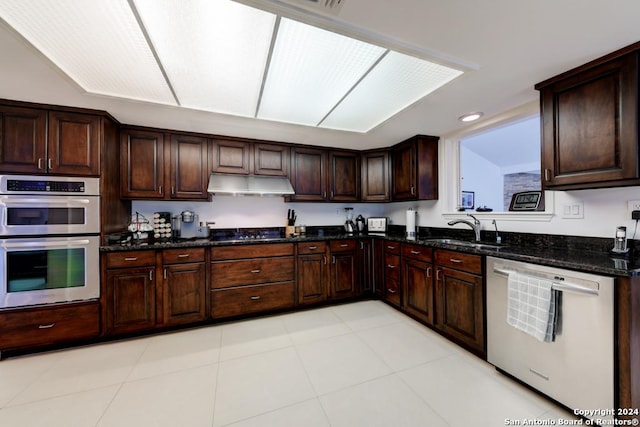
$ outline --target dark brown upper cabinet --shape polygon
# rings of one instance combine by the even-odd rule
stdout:
[[[290,152],[290,148],[285,145],[258,143],[254,143],[253,146],[253,153],[254,165],[253,172],[255,175],[278,176],[289,176]]]
[[[391,151],[392,159],[392,201],[411,200],[434,200],[438,198],[438,137],[418,135],[393,147]]]
[[[124,128],[121,133],[121,197],[133,199],[192,200],[208,200],[207,186],[210,174],[209,163],[209,138],[196,135],[175,133],[169,135],[160,130],[132,128]]]
[[[121,133],[121,197],[125,198],[156,199],[165,199],[164,175],[165,155],[164,133],[158,131],[130,129],[123,129]]]
[[[540,90],[542,133],[542,183],[544,189],[580,189],[640,184],[638,172],[638,51],[640,44],[636,44],[536,85],[536,89]]]
[[[212,172],[217,173],[242,174],[246,175],[251,172],[250,161],[250,154],[251,144],[248,142],[231,140],[217,139],[212,140]]]
[[[322,149],[318,149],[305,147],[296,147],[294,146],[291,151],[292,162],[290,179],[296,194],[287,199],[293,201],[325,201],[327,198],[327,179],[326,175],[327,151]]]
[[[0,106],[0,171],[4,173],[26,173],[41,174],[46,173],[62,175],[87,176],[100,176],[100,147],[102,122],[100,116],[80,113],[55,111],[48,112],[43,109],[12,106]]]
[[[207,190],[208,182],[210,174],[209,161],[209,146],[208,139],[204,137],[178,134],[172,134],[171,140],[170,191],[170,199],[206,200],[210,198]]]
[[[361,158],[361,200],[368,202],[386,202],[390,201],[390,158],[388,150],[371,151],[363,152]]]
[[[360,201],[360,153],[351,151],[329,151],[329,164],[330,170],[329,177],[329,189],[328,200],[339,202],[346,201]]]

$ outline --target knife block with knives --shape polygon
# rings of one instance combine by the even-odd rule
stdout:
[[[295,228],[295,224],[297,217],[295,213],[295,210],[289,209],[288,208],[287,219],[287,224],[285,228],[285,236],[288,237],[293,237],[296,235]]]

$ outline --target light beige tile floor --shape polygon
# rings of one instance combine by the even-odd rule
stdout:
[[[505,419],[523,420],[571,418],[569,413],[497,372],[489,365],[420,324],[378,301],[365,301],[133,339],[6,359],[0,363],[0,426],[129,427],[166,426],[175,427],[362,426],[492,427],[505,425]]]

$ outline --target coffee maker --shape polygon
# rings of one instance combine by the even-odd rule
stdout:
[[[174,234],[174,238],[181,239],[192,239],[198,237],[198,216],[195,212],[187,210],[180,213],[172,218],[173,219],[172,226]]]

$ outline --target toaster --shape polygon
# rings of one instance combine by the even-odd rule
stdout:
[[[388,218],[384,217],[368,217],[367,220],[367,231],[370,233],[386,233],[387,229]]]

